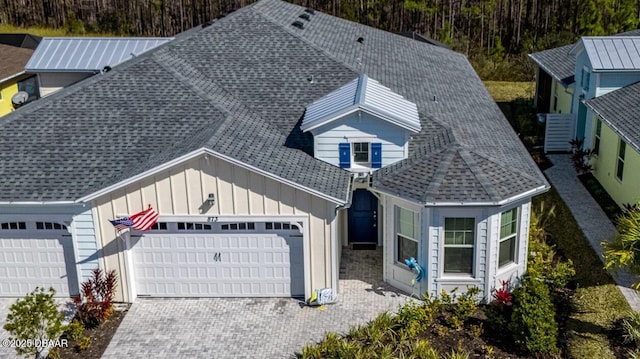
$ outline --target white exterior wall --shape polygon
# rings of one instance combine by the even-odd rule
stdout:
[[[93,75],[93,73],[73,72],[50,72],[48,73],[39,73],[38,76],[40,84],[40,96],[45,97],[77,82],[87,78]]]
[[[100,258],[104,268],[117,270],[120,280],[117,300],[133,300],[129,297],[125,259],[124,244],[116,235],[115,229],[107,220],[146,209],[147,204],[151,204],[161,216],[181,216],[186,222],[190,215],[200,219],[209,216],[270,216],[287,215],[306,216],[310,241],[308,256],[310,268],[304,268],[309,274],[311,288],[332,287],[333,276],[338,275],[338,270],[332,268],[340,261],[332,261],[332,253],[339,244],[337,238],[333,238],[331,224],[335,216],[337,204],[333,203],[251,171],[244,169],[218,158],[204,155],[171,168],[95,200],[100,236],[99,247],[103,249],[104,257]],[[205,202],[209,193],[214,193],[216,200],[212,207]]]
[[[367,113],[357,112],[348,115],[341,119],[329,123],[316,129],[312,130],[314,137],[314,157],[339,167],[339,144],[349,142],[376,142],[382,144],[382,167],[386,166],[406,158],[408,154],[408,132],[404,129]]]
[[[384,279],[390,284],[409,293],[415,292],[421,294],[426,292],[433,296],[440,294],[443,290],[449,292],[455,288],[461,293],[465,291],[467,286],[477,286],[480,290],[480,298],[490,301],[493,291],[501,286],[502,280],[509,280],[514,286],[526,270],[529,226],[530,220],[530,199],[501,207],[425,207],[390,196],[384,195],[384,219],[386,226],[384,233]],[[474,217],[476,222],[474,256],[474,275],[444,275],[444,221],[445,217]],[[418,263],[426,269],[425,279],[421,282],[418,289],[411,288],[411,281],[416,275],[405,266],[395,262],[396,253],[395,224],[395,205],[421,213],[420,228],[419,254]],[[514,263],[498,268],[501,213],[518,206],[518,220],[517,245]]]

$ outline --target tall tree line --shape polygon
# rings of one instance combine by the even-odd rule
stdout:
[[[636,29],[640,10],[640,0],[289,0],[294,3],[393,32],[414,31],[448,44],[474,58],[498,64],[507,56],[531,52],[572,42],[580,35],[603,35]],[[0,0],[0,22],[20,26],[66,27],[71,34],[81,34],[86,31],[139,36],[171,36],[249,4],[255,0]]]

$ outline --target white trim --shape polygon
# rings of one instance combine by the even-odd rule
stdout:
[[[339,273],[338,248],[337,244],[339,240],[337,224],[338,220],[338,212],[330,208],[328,209],[330,216],[332,213],[333,218],[330,224],[330,246],[331,260],[332,272],[331,285],[335,293],[339,294]]]
[[[503,205],[520,200],[527,197],[531,197],[547,191],[552,187],[547,185],[543,185],[500,201],[490,202],[419,202],[414,199],[404,197],[384,189],[373,187],[372,190],[380,192],[390,196],[394,198],[403,200],[415,204],[427,207],[461,207],[459,206],[469,207],[503,206]]]
[[[20,72],[12,75],[8,77],[1,79],[0,78],[0,83],[3,83],[7,81],[11,80],[15,78],[23,75],[26,74],[26,70],[24,70]]]
[[[147,177],[168,169],[171,167],[192,159],[204,154],[208,154],[236,165],[240,167],[260,174],[268,178],[273,179],[321,198],[337,204],[345,204],[346,201],[332,197],[313,189],[301,185],[240,161],[207,148],[201,148],[196,150],[139,174],[90,194],[75,201],[78,202],[86,202],[92,200],[133,183],[144,179]]]
[[[71,205],[76,205],[81,204],[84,208],[85,204],[86,203],[79,203],[79,201],[0,201],[0,205]]]
[[[130,230],[120,234],[118,237],[123,239],[124,243],[124,264],[125,274],[127,277],[127,290],[129,298],[129,302],[133,303],[137,297],[137,293],[135,283],[136,279],[134,269],[135,265],[134,265],[131,241]]]
[[[70,224],[67,228],[71,235],[71,242],[74,258],[74,265],[76,269],[76,277],[78,290],[78,294],[80,294],[83,281],[82,280],[81,268],[81,264],[79,260],[78,245],[76,233],[76,222],[72,216],[72,220]]]
[[[303,223],[302,224],[303,234],[303,254],[304,258],[303,262],[304,268],[304,282],[305,280],[304,290],[305,292],[304,299],[310,298],[312,293],[311,278],[311,270],[310,247],[309,224],[309,220],[308,216],[299,222]]]
[[[102,241],[102,234],[101,232],[102,228],[98,221],[98,217],[99,219],[97,207],[93,206],[91,209],[92,213],[92,218],[94,227],[94,231],[96,243],[96,250],[100,251],[100,249],[104,248]],[[106,260],[104,256],[99,256],[97,259],[98,268],[102,269],[106,268],[106,263],[102,262]]]
[[[271,222],[298,222],[307,218],[308,218],[308,215],[213,215],[209,216],[203,215],[160,215],[157,222]]]

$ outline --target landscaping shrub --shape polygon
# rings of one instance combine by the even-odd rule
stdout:
[[[85,327],[89,328],[98,326],[111,316],[113,312],[113,299],[115,295],[116,283],[117,278],[114,270],[110,271],[105,276],[100,269],[94,269],[92,278],[81,284],[81,295],[74,298],[74,301],[77,307],[77,317]]]
[[[634,311],[624,318],[622,320],[623,338],[625,343],[631,343],[635,345],[636,349],[640,349],[640,312]]]
[[[9,312],[4,329],[10,333],[9,340],[16,340],[28,343],[30,342],[34,345],[18,346],[14,347],[19,356],[34,356],[39,359],[50,340],[57,340],[64,331],[64,314],[58,310],[56,303],[54,301],[55,290],[51,288],[47,291],[37,286],[35,290],[23,298],[18,300],[10,306]]]
[[[91,345],[91,338],[85,335],[84,336],[85,329],[82,323],[78,319],[74,319],[67,327],[65,332],[67,336],[75,341],[77,348],[75,348],[79,351],[88,349]]]
[[[558,327],[555,318],[555,313],[548,287],[538,278],[532,277],[528,275],[522,278],[521,287],[514,291],[513,310],[509,327],[511,333],[516,344],[529,353],[534,354],[552,354],[558,351],[557,347]]]

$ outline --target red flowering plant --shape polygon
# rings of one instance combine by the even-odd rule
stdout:
[[[509,289],[509,281],[502,281],[502,287],[496,290],[493,294],[494,299],[497,305],[506,306],[511,306],[512,304],[513,295]]]

